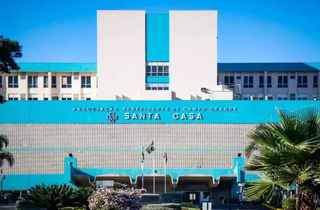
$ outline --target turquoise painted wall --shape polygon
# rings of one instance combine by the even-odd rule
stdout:
[[[290,109],[296,109],[305,106],[313,106],[320,107],[320,101],[8,101],[0,106],[0,123],[113,123],[208,123],[253,123],[280,122],[275,110],[275,107]],[[140,116],[145,116],[145,119],[141,119]]]
[[[153,76],[150,76],[146,77],[146,82],[149,83],[169,83],[169,77],[159,77]]]
[[[97,64],[95,63],[19,63],[20,68],[19,72],[97,72]]]
[[[169,62],[169,14],[147,14],[146,17],[146,61],[149,62]]]

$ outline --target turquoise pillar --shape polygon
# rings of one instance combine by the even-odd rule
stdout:
[[[67,183],[71,183],[72,181],[72,176],[74,173],[74,169],[77,168],[77,159],[73,157],[66,157],[64,160],[64,170],[65,180]]]

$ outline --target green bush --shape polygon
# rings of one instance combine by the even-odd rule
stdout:
[[[282,201],[282,205],[283,209],[288,210],[295,210],[296,202],[296,198],[292,197],[294,198],[287,198],[283,200]]]
[[[69,206],[72,204],[74,204],[77,198],[78,194],[76,190],[70,186],[65,184],[63,185],[53,185],[47,186],[43,184],[41,185],[35,185],[37,186],[31,188],[28,192],[28,200],[32,201],[35,205],[47,208],[47,210],[56,210],[60,208],[65,206]]]
[[[173,203],[164,203],[160,204],[150,204],[146,206],[147,209],[154,210],[164,210],[164,208],[167,208],[175,210],[181,210],[181,204]]]
[[[154,204],[161,203],[160,200],[159,195],[157,194],[143,194],[141,199],[141,203],[144,205],[149,204]]]
[[[44,210],[44,208],[42,208],[36,205],[31,201],[21,200],[20,200],[16,202],[16,209],[19,210]]]
[[[79,187],[77,193],[77,199],[76,199],[79,204],[82,205],[88,206],[88,198],[92,195],[95,190],[95,186],[92,186],[88,187]]]
[[[187,195],[183,192],[169,192],[171,193],[166,193],[162,194],[160,199],[162,203],[175,203],[188,202],[189,200]]]

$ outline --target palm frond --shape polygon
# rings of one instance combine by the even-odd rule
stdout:
[[[10,167],[12,167],[14,163],[14,158],[12,154],[12,153],[6,151],[2,151],[1,153],[0,151],[0,167],[2,167],[4,163],[4,161],[7,161]]]
[[[251,156],[253,152],[257,150],[257,145],[258,143],[254,141],[252,141],[246,146],[245,151],[245,155],[248,160]]]
[[[7,136],[5,135],[0,134],[0,152],[5,146],[6,148],[9,144],[9,141]]]

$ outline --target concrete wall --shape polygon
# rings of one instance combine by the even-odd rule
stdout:
[[[203,169],[210,168],[213,174],[213,169],[228,169],[232,167],[232,160],[239,152],[243,153],[245,147],[249,141],[246,137],[247,133],[254,128],[255,124],[0,124],[0,133],[8,136],[10,140],[9,151],[12,152],[15,158],[15,164],[11,169],[5,164],[4,169],[6,174],[56,174],[63,173],[64,158],[71,152],[77,159],[79,168],[105,169],[140,168],[141,146],[147,147],[151,142],[151,140],[154,136],[156,140],[156,169],[163,169],[163,150],[166,146],[168,150],[168,168],[180,169],[201,167]],[[146,153],[145,162],[145,169],[152,168],[152,156]]]
[[[97,64],[99,79],[98,100],[115,100],[117,96],[124,96],[130,99],[136,99],[131,96],[135,96],[140,91],[145,90],[145,37],[145,11],[98,11],[97,14]]]
[[[205,87],[214,90],[216,85],[217,71],[217,11],[170,11],[170,90],[176,92],[178,98],[183,99],[190,100],[192,95],[193,97],[201,96],[205,98],[206,96],[200,91],[201,87]]]

